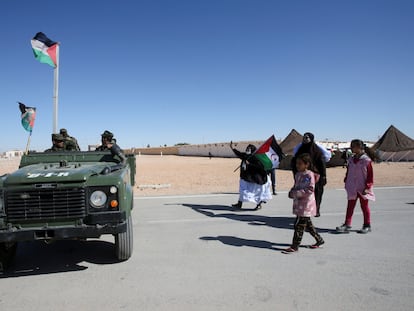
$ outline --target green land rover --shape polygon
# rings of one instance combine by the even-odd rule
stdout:
[[[0,176],[0,270],[7,266],[13,259],[16,252],[17,242],[40,240],[47,242],[56,240],[98,238],[102,235],[109,234],[114,236],[116,258],[121,261],[126,260],[132,255],[133,245],[133,230],[131,213],[133,208],[133,191],[135,172],[135,158],[133,154],[126,155],[126,164],[121,164],[120,159],[108,152],[80,152],[29,153],[21,158],[19,169],[12,173]]]

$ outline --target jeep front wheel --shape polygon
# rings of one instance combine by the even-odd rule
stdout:
[[[133,233],[132,216],[130,215],[126,221],[126,231],[115,235],[115,248],[117,259],[121,261],[129,259],[131,257],[133,249]]]
[[[0,271],[7,269],[8,267],[12,262],[15,256],[17,247],[17,243],[13,243],[12,242],[8,243],[0,243]]]

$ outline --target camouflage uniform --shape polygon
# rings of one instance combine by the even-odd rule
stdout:
[[[67,129],[63,128],[61,129],[60,130],[60,134],[63,135],[64,139],[65,150],[72,151],[80,151],[80,147],[79,146],[76,138],[68,135]]]
[[[63,135],[59,134],[52,134],[52,142],[53,144],[51,148],[45,150],[44,152],[61,152],[66,151],[64,143],[64,139]],[[60,142],[63,142],[63,144],[59,145]]]

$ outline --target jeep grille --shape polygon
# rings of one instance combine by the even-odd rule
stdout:
[[[85,200],[85,188],[69,188],[67,189],[34,189],[25,191],[13,192],[5,192],[5,204],[8,221],[38,220],[80,218],[85,217],[86,213]]]

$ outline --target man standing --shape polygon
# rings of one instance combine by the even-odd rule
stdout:
[[[96,151],[103,151],[110,150],[112,155],[116,155],[120,158],[121,162],[121,164],[125,164],[126,162],[126,157],[119,146],[116,144],[116,140],[113,138],[113,134],[109,131],[105,130],[101,135],[101,143],[102,143],[98,148],[97,146]]]

